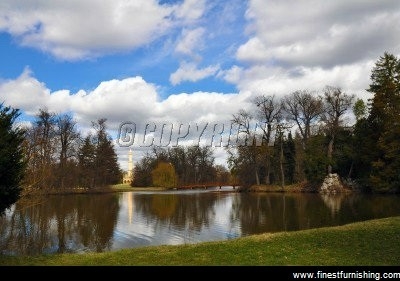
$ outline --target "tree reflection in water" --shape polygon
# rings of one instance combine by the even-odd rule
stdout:
[[[2,254],[19,255],[33,255],[45,253],[84,252],[99,252],[152,245],[171,245],[230,239],[255,234],[270,232],[289,231],[345,224],[370,219],[400,215],[399,196],[389,196],[356,194],[326,198],[318,194],[253,193],[221,192],[217,190],[156,192],[128,192],[109,194],[71,195],[58,195],[19,200],[0,219],[0,250]]]
[[[119,211],[118,195],[114,194],[103,194],[99,195],[57,195],[27,200],[18,201],[6,215],[0,218],[1,239],[0,248],[2,253],[20,255],[31,255],[41,253],[61,253],[73,251],[94,251],[98,252],[109,250]]]

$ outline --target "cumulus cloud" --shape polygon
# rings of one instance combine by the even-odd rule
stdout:
[[[299,89],[310,89],[320,91],[327,85],[341,87],[344,91],[355,94],[364,99],[371,97],[367,90],[371,71],[377,59],[387,50],[396,55],[400,55],[400,42],[398,36],[400,32],[400,25],[394,23],[400,22],[400,7],[397,1],[322,1],[312,0],[300,1],[250,0],[245,15],[247,21],[246,32],[248,36],[248,40],[237,48],[236,54],[237,64],[219,73],[226,81],[237,86],[238,90],[283,95]]]
[[[193,20],[201,17],[204,9],[204,1],[187,0],[180,4],[172,5],[160,4],[155,0],[137,0],[133,1],[117,0],[107,0],[100,3],[96,0],[79,1],[75,0],[65,1],[46,1],[34,0],[29,2],[18,0],[4,0],[0,5],[0,31],[5,31],[17,38],[20,44],[40,49],[62,59],[69,60],[83,59],[121,50],[130,50],[145,45],[164,34],[183,20]]]
[[[217,65],[208,66],[208,67],[200,69],[197,68],[196,64],[192,63],[187,63],[185,62],[180,65],[180,68],[170,75],[170,82],[174,85],[180,84],[181,82],[186,81],[190,81],[194,82],[205,78],[213,75],[217,73],[220,67]]]
[[[347,65],[339,65],[329,69],[325,69],[321,67],[299,67],[287,69],[283,67],[274,67],[259,65],[246,68],[235,66],[223,73],[225,79],[237,84],[240,91],[246,90],[256,94],[273,94],[279,96],[284,96],[294,91],[306,89],[320,92],[325,86],[329,85],[341,88],[350,94],[354,94],[361,98],[366,99],[370,98],[371,94],[365,90],[368,89],[370,73],[376,61],[366,61],[366,62]]]
[[[386,50],[396,53],[400,53],[400,46],[398,42],[398,35],[400,31],[400,25],[392,23],[400,22],[400,12],[398,1],[348,1],[344,0],[323,2],[314,0],[298,1],[277,1],[251,0],[246,13],[249,22],[248,31],[251,35],[250,39],[237,50],[237,58],[242,61],[262,64],[269,63],[277,63],[287,66],[302,66],[331,68],[339,64],[350,64],[379,56]]]
[[[32,73],[29,68],[25,68],[22,74],[14,80],[7,80],[0,83],[0,99],[6,104],[20,109],[24,111],[29,115],[33,115],[35,113],[47,103],[47,99],[50,95],[50,91],[46,87],[46,85],[42,82],[40,82],[31,75]]]
[[[52,112],[59,113],[72,112],[74,118],[84,133],[90,131],[91,122],[106,117],[109,129],[115,135],[123,122],[131,122],[138,125],[138,137],[143,137],[143,125],[153,123],[158,125],[162,123],[175,125],[184,124],[229,123],[233,115],[241,109],[249,108],[251,92],[225,94],[216,92],[179,93],[171,95],[164,100],[160,99],[157,86],[147,82],[142,77],[136,76],[119,80],[115,79],[101,82],[94,90],[86,90],[82,89],[73,94],[68,90],[60,90],[52,91],[42,82],[36,79],[31,71],[27,67],[17,79],[0,82],[0,100],[13,107],[22,109],[28,115],[34,116],[41,108],[45,108]]]
[[[183,93],[169,96],[169,97],[161,103],[164,109],[164,114],[168,116],[174,116],[174,121],[183,121],[187,120],[193,122],[222,121],[222,122],[230,119],[232,114],[237,112],[242,108],[248,108],[248,95],[244,93],[238,94],[227,94],[204,92],[196,92],[189,94]]]
[[[10,105],[23,110],[29,115],[33,115],[37,112],[39,108],[46,108],[50,111],[58,113],[69,112],[74,112],[76,119],[84,125],[88,125],[94,120],[101,118],[107,118],[110,122],[119,123],[127,119],[137,118],[138,120],[148,119],[152,116],[157,116],[158,96],[155,86],[145,81],[140,77],[132,77],[121,80],[115,80],[105,81],[101,83],[92,91],[80,90],[76,93],[72,93],[68,90],[59,90],[52,92],[42,83],[35,78],[29,70],[25,70],[18,78],[14,80],[6,81],[0,85],[0,98]]]

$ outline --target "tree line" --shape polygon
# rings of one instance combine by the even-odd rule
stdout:
[[[92,122],[92,132],[84,136],[78,131],[77,124],[70,114],[58,114],[50,112],[46,109],[39,109],[30,126],[16,125],[17,118],[21,115],[20,110],[0,103],[0,212],[19,199],[22,190],[46,190],[79,188],[90,189],[120,183],[122,178],[122,172],[119,166],[117,155],[114,148],[111,137],[107,132],[106,119],[102,118]]]
[[[36,115],[32,127],[25,128],[25,137],[23,145],[24,150],[24,154],[27,164],[23,183],[26,188],[35,189],[55,189],[74,188],[78,187],[85,188],[89,188],[102,187],[111,184],[119,183],[122,176],[122,172],[119,166],[117,156],[110,136],[107,132],[106,119],[103,118],[96,121],[92,121],[92,128],[94,132],[84,136],[79,132],[75,122],[70,114],[58,114],[52,113],[45,109],[40,109]]]
[[[351,105],[354,96],[346,94],[339,88],[328,86],[323,89],[323,95],[307,90],[296,91],[278,100],[274,95],[264,95],[258,96],[252,101],[255,108],[252,112],[241,111],[233,116],[233,122],[240,126],[243,138],[253,141],[245,146],[228,148],[229,157],[228,162],[231,168],[239,177],[245,185],[260,184],[279,184],[283,187],[287,184],[308,180],[309,184],[319,184],[325,175],[336,169],[333,149],[339,133],[347,131],[344,121],[344,115]],[[265,125],[259,127],[262,132],[253,132],[250,128],[254,122]],[[261,138],[261,145],[257,144],[257,138]],[[323,145],[317,143],[323,141]]]
[[[229,172],[225,166],[215,164],[215,159],[212,148],[207,146],[179,146],[166,148],[160,147],[153,147],[151,151],[146,154],[135,166],[133,176],[132,186],[156,186],[171,187],[211,183],[218,183],[225,184],[232,183]]]
[[[351,187],[370,192],[383,192],[398,193],[400,189],[400,112],[400,60],[393,55],[386,52],[378,60],[372,70],[371,83],[367,91],[374,95],[366,102],[361,99],[355,99],[355,95],[343,92],[339,87],[327,86],[320,92],[305,90],[299,90],[291,93],[278,100],[274,95],[260,95],[252,101],[254,109],[250,111],[241,111],[233,115],[232,122],[238,125],[247,145],[228,148],[228,164],[232,173],[239,178],[243,185],[248,186],[255,184],[279,184],[283,188],[288,184],[305,182],[311,190],[316,190],[327,174],[336,173]],[[266,126],[259,126],[260,132],[256,133],[250,128],[255,121]],[[347,119],[351,112],[355,118],[355,122],[352,126]],[[256,140],[261,138],[261,146]]]

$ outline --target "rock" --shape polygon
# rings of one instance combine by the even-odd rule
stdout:
[[[325,194],[335,194],[344,192],[348,192],[347,191],[342,183],[338,174],[334,173],[335,174],[328,174],[325,178],[320,188],[319,187],[319,192]]]

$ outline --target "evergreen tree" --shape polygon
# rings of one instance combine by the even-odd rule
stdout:
[[[372,71],[371,80],[372,81],[368,90],[374,94],[368,119],[368,124],[373,142],[370,150],[372,153],[371,173],[369,178],[369,182],[372,190],[378,192],[400,192],[400,175],[398,171],[400,170],[400,68],[400,60],[393,55],[386,52],[377,62]]]
[[[90,188],[94,187],[95,183],[95,147],[93,143],[92,144],[92,139],[90,135],[84,138],[84,140],[82,145],[79,150],[78,156],[79,176],[79,184],[81,187]]]
[[[96,124],[95,122],[91,123],[97,132],[96,136],[95,161],[95,168],[96,186],[105,186],[111,184],[115,184],[120,182],[122,178],[122,172],[119,166],[116,152],[112,143],[111,138],[108,134],[106,130],[106,119],[99,119]]]
[[[0,212],[18,200],[21,190],[21,182],[23,178],[26,164],[24,160],[23,148],[24,134],[24,130],[14,126],[16,119],[20,114],[19,110],[6,106],[5,107],[2,102],[0,105]]]
[[[120,182],[122,178],[122,173],[119,167],[118,160],[117,156],[112,143],[111,139],[105,138],[100,141],[96,149],[96,167],[98,183],[101,186],[105,186],[111,184],[116,184]]]
[[[87,188],[102,187],[112,184],[116,184],[120,182],[122,178],[122,172],[119,166],[118,159],[111,139],[106,130],[106,119],[100,119],[96,122],[91,123],[96,131],[96,136],[87,136],[79,150],[79,156],[78,156],[80,171],[80,185]]]
[[[305,156],[304,163],[305,170],[304,171],[308,182],[311,188],[315,190],[321,185],[326,175],[326,167],[331,163],[328,157],[326,152],[326,148],[329,142],[328,138],[324,134],[320,134],[311,137],[308,142],[305,152]]]
[[[134,170],[134,179],[131,184],[132,187],[147,187],[152,185],[152,176],[151,171],[155,168],[156,164],[156,159],[155,159],[148,154],[144,157],[135,165]]]
[[[371,190],[370,180],[371,168],[372,170],[371,163],[374,161],[376,152],[376,138],[374,129],[366,118],[362,118],[358,120],[354,127],[354,131],[352,139],[351,139],[353,163],[352,168],[350,175],[351,178],[356,180],[360,186],[368,190]]]
[[[354,150],[359,144],[353,142],[353,132],[347,128],[344,127],[339,129],[336,133],[335,142],[335,149],[333,152],[331,164],[332,164],[332,168],[341,178],[346,179],[350,178],[352,175],[352,170],[354,166],[354,153],[353,155]]]
[[[286,142],[284,144],[284,156],[286,165],[285,166],[285,177],[288,184],[291,184],[295,182],[295,178],[296,158],[296,152],[295,143],[292,136],[291,132],[289,130]]]

